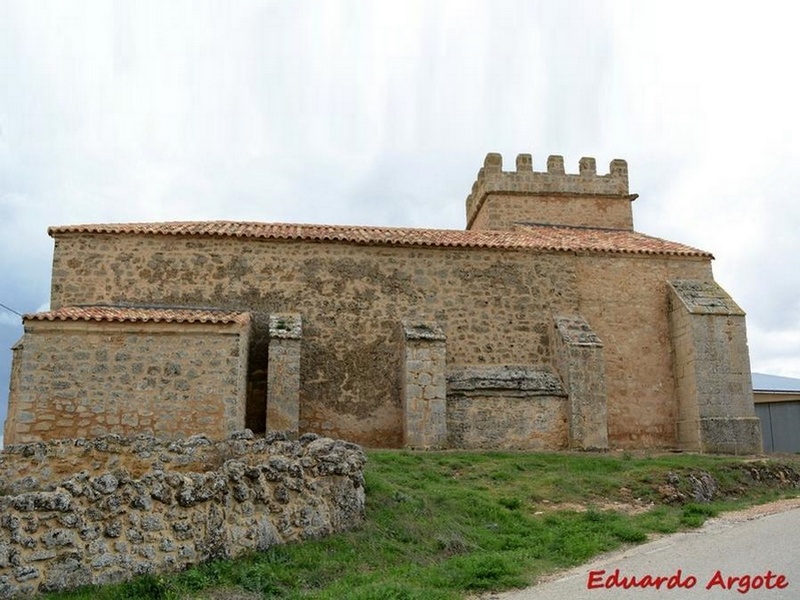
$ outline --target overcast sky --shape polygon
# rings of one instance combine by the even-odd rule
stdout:
[[[52,253],[48,225],[93,222],[214,219],[464,228],[464,201],[487,151],[502,152],[510,169],[518,152],[533,153],[535,170],[544,170],[548,154],[564,154],[567,172],[576,172],[580,156],[595,156],[602,175],[613,157],[628,159],[636,230],[713,251],[715,276],[747,312],[752,366],[755,371],[800,378],[800,282],[795,265],[800,224],[800,119],[798,8],[791,2],[489,1],[316,2],[86,1],[0,1],[0,302],[24,313],[47,307]],[[18,316],[0,308],[0,415],[4,420],[11,347],[22,331]]]

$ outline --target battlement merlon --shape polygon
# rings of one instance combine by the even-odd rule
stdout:
[[[548,156],[546,172],[533,171],[533,162],[531,154],[519,154],[516,158],[516,171],[502,171],[503,159],[499,153],[489,153],[486,157],[466,202],[467,210],[467,229],[470,229],[483,203],[490,194],[497,194],[525,196],[617,198],[632,201],[638,196],[629,194],[627,161],[620,159],[611,160],[608,175],[597,175],[596,160],[587,156],[579,160],[579,174],[566,174],[563,157],[558,155]]]

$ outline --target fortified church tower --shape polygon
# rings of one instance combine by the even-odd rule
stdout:
[[[25,333],[15,348],[5,443],[100,435],[150,433],[167,439],[202,433],[221,439],[236,430],[314,432],[375,447],[560,449],[673,448],[706,452],[752,453],[761,451],[759,421],[754,413],[744,313],[713,278],[710,253],[634,231],[626,161],[612,160],[608,174],[598,175],[594,159],[581,158],[577,174],[566,174],[562,157],[550,156],[545,173],[534,171],[531,155],[519,154],[514,171],[504,172],[499,154],[488,154],[467,199],[466,230],[214,221],[67,225],[48,229],[55,242],[50,311],[24,316]]]

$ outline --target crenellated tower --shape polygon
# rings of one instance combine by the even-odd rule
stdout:
[[[627,162],[619,159],[611,160],[608,175],[597,175],[595,158],[585,157],[579,161],[579,174],[565,174],[563,156],[548,157],[546,173],[534,171],[531,154],[519,154],[516,159],[516,171],[510,172],[503,171],[502,155],[489,152],[467,199],[467,229],[511,230],[522,224],[540,224],[626,230],[633,231],[631,202],[638,196],[629,194]]]

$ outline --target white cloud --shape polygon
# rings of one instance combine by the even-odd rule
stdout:
[[[19,316],[12,313],[8,312],[1,308],[0,309],[0,327],[21,327],[21,320]]]

